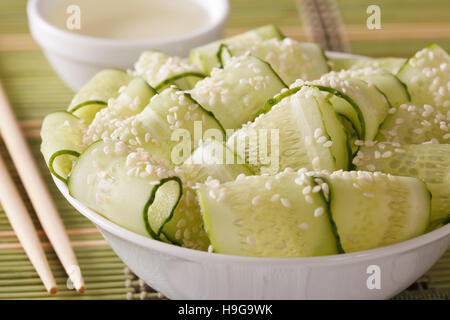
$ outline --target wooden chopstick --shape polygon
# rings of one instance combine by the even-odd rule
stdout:
[[[70,278],[74,286],[79,293],[84,292],[85,288],[84,281],[75,255],[55,205],[45,184],[40,174],[31,152],[15,117],[3,87],[0,82],[0,132],[17,170],[28,195],[44,230],[63,266]]]
[[[34,227],[33,223],[10,175],[4,162],[0,155],[0,201],[9,220],[21,244],[41,279],[45,287],[50,294],[56,293],[57,289],[55,280],[53,276],[38,235]]]

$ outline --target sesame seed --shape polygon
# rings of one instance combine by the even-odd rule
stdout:
[[[367,192],[365,192],[364,191],[363,196],[369,198],[373,198],[374,196],[374,194]]]
[[[393,114],[398,110],[395,108],[390,108],[388,111],[389,114]]]
[[[313,158],[312,163],[312,164],[314,167],[318,167],[319,163],[319,161],[320,161],[318,156],[317,156]]]
[[[330,140],[326,142],[322,145],[327,148],[328,148],[332,146],[333,142]]]
[[[283,206],[287,208],[291,207],[291,202],[286,198],[281,198],[280,200]]]
[[[321,217],[319,216],[323,215],[324,211],[324,208],[323,207],[319,207],[315,209],[314,213],[314,217]]]
[[[323,183],[321,186],[321,188],[324,194],[327,195],[329,194],[329,187],[327,183]]]
[[[270,181],[267,181],[265,184],[265,188],[270,191],[272,189],[272,185]]]
[[[246,241],[249,245],[254,246],[255,246],[255,242],[253,238],[251,236],[247,236],[249,237],[246,237]]]
[[[271,197],[270,201],[273,202],[278,201],[276,200],[280,199],[280,195],[279,194],[275,194]]]
[[[303,188],[302,192],[305,196],[306,195],[310,193],[312,189],[311,186],[305,186],[307,187]]]
[[[322,134],[323,132],[321,128],[317,128],[316,130],[315,128],[314,134],[314,138],[317,139],[322,136]]]
[[[307,223],[302,223],[298,225],[299,228],[303,230],[307,230],[309,226]]]
[[[316,139],[316,141],[318,144],[322,144],[326,142],[327,140],[328,139],[324,136],[320,136],[320,137]]]
[[[258,203],[261,197],[262,196],[255,196],[252,200],[251,202],[253,206],[256,206]]]
[[[316,185],[318,186],[315,186],[312,190],[313,193],[317,193],[321,190],[321,186],[320,185]]]
[[[360,187],[357,183],[353,183],[353,187],[355,187],[357,189],[362,190],[361,185]]]

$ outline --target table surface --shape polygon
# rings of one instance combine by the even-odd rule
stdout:
[[[67,278],[44,234],[40,232],[53,271],[59,286],[59,293],[55,296],[47,295],[37,275],[22,249],[2,209],[0,207],[0,299],[145,299],[160,299],[161,295],[157,293],[132,274],[110,248],[91,222],[75,211],[59,193],[53,183],[39,151],[39,132],[42,118],[49,112],[65,109],[73,94],[54,73],[37,45],[30,36],[26,19],[26,0],[0,0],[0,76],[22,127],[52,193],[70,237],[84,275],[88,289],[85,294],[79,295],[66,287]],[[446,0],[380,0],[376,2],[381,8],[382,30],[368,30],[366,26],[366,9],[373,1],[361,0],[339,0],[339,6],[352,53],[374,56],[394,56],[407,57],[428,44],[435,42],[450,51],[450,1]],[[308,41],[307,25],[302,23],[294,0],[231,0],[231,11],[225,36],[236,34],[255,27],[270,23],[278,25],[285,35],[303,41]],[[450,299],[450,249],[425,275],[394,299]],[[0,151],[7,161],[17,185],[24,191],[3,145],[0,141]],[[42,229],[33,213],[33,220],[38,230]],[[25,198],[28,208],[32,211],[29,201]]]

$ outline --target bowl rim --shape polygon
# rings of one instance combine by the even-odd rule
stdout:
[[[220,11],[217,17],[203,27],[180,36],[169,37],[165,39],[141,40],[111,39],[109,38],[97,37],[70,32],[64,29],[58,27],[50,22],[42,15],[38,6],[43,0],[28,0],[27,7],[28,18],[30,23],[32,19],[35,19],[36,23],[40,25],[43,30],[54,36],[59,36],[92,45],[100,45],[124,47],[135,46],[140,46],[144,47],[153,46],[162,46],[183,41],[188,41],[202,36],[216,29],[226,22],[230,9],[229,0],[216,0],[222,3],[224,10]],[[208,11],[208,5],[203,4],[209,0],[193,0]]]
[[[390,245],[373,249],[355,252],[313,257],[277,258],[250,257],[213,253],[192,249],[180,247],[137,234],[118,225],[90,209],[70,195],[67,186],[61,181],[52,175],[52,177],[58,189],[70,204],[78,211],[101,229],[107,231],[115,236],[139,246],[156,251],[160,253],[175,256],[179,258],[195,261],[206,261],[210,263],[229,263],[252,264],[270,263],[275,265],[294,266],[299,264],[312,265],[346,264],[370,260],[411,251],[442,239],[446,237],[450,240],[450,223],[430,232],[411,239]],[[361,58],[366,59],[370,57],[360,55],[338,52],[326,51],[325,53],[328,58],[334,58],[338,59],[349,58]]]

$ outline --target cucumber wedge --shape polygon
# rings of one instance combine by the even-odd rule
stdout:
[[[376,138],[377,141],[381,141],[396,142],[402,144],[440,143],[450,143],[450,119],[444,114],[435,108],[429,105],[421,106],[417,106],[409,104],[402,104],[397,108],[389,110],[391,114],[384,121]]]
[[[206,230],[210,238],[215,253],[219,253],[244,256],[269,257],[298,257],[328,255],[338,253],[337,244],[327,213],[327,205],[321,193],[312,193],[307,196],[303,194],[303,189],[314,187],[316,183],[309,177],[300,175],[296,173],[285,173],[275,176],[255,176],[239,178],[234,181],[219,185],[210,185],[206,184],[200,187],[197,192]]]
[[[245,125],[228,139],[227,144],[234,151],[257,173],[265,173],[274,174],[281,170],[288,168],[296,169],[305,168],[319,170],[323,169],[331,171],[337,170],[337,166],[343,164],[346,170],[348,165],[346,161],[348,154],[345,132],[339,121],[327,121],[331,118],[337,118],[332,107],[319,90],[304,85],[297,93],[284,98],[267,113],[258,116],[253,123]],[[339,149],[337,153],[333,154],[333,145]],[[328,132],[333,130],[333,136]],[[340,157],[338,162],[335,157]]]
[[[111,98],[117,97],[119,94],[119,88],[127,84],[131,81],[132,77],[122,70],[116,69],[104,69],[96,74],[89,82],[82,87],[74,97],[69,105],[68,110],[70,112],[81,104],[93,100],[107,102]]]
[[[424,233],[428,226],[430,213],[430,193],[423,182],[414,178],[389,176],[380,173],[358,172],[334,172],[327,178],[323,178],[330,188],[330,209],[332,218],[336,226],[340,241],[344,252],[353,252],[371,249],[396,243],[418,236]]]
[[[179,205],[173,213],[173,215],[162,228],[162,232],[166,237],[170,241],[185,247],[194,248],[201,250],[206,250],[210,242],[204,230],[203,222],[194,188],[198,183],[217,181],[214,183],[225,182],[235,180],[238,175],[250,175],[254,173],[245,165],[235,162],[227,164],[225,160],[230,159],[236,160],[236,156],[222,143],[216,140],[207,140],[201,144],[177,171],[184,181],[183,186],[183,194]]]
[[[107,102],[106,102],[99,100],[89,100],[79,104],[70,110],[70,113],[81,119],[85,121],[86,125],[87,124],[91,123],[95,116],[99,111],[107,106]]]
[[[179,57],[173,57],[158,51],[150,50],[142,53],[134,66],[135,70],[134,74],[142,77],[153,87],[159,92],[172,84],[183,90],[191,89],[197,81],[206,76],[200,70],[197,66],[189,64]]]
[[[184,173],[185,180],[197,183],[203,183],[209,178],[213,178],[223,182],[234,180],[239,174],[250,175],[254,175],[253,171],[244,163],[243,159],[239,159],[239,156],[232,151],[228,146],[222,142],[214,139],[205,141],[201,144],[183,164],[181,167]]]
[[[242,43],[239,42],[231,43],[227,46],[228,50],[232,55],[237,56],[243,55],[248,51],[254,55],[269,63],[280,76],[287,85],[292,84],[296,79],[311,80],[318,79],[323,74],[327,73],[329,69],[323,50],[320,45],[315,43],[299,42],[289,38],[281,39],[273,38],[268,40],[251,43],[246,42]],[[221,58],[219,48],[218,56]]]
[[[156,93],[155,89],[148,85],[146,81],[139,77],[137,77],[130,81],[128,85],[123,87],[118,97],[116,98],[109,99],[107,106],[98,111],[89,126],[83,138],[83,142],[88,145],[100,139],[107,139],[116,128],[116,127],[121,125],[122,121],[142,111]]]
[[[276,26],[272,25],[267,25],[235,36],[210,43],[193,49],[190,54],[190,63],[199,67],[203,73],[209,74],[213,68],[218,66],[217,52],[221,44],[229,44],[238,42],[241,43],[253,43],[274,38],[279,39],[283,39],[284,37]]]
[[[212,114],[205,110],[187,93],[176,88],[171,87],[156,95],[146,107],[138,114],[120,122],[116,122],[116,128],[109,137],[133,146],[137,146],[154,151],[157,147],[156,155],[161,159],[166,159],[171,161],[175,165],[180,165],[189,157],[191,152],[196,148],[203,137],[203,132],[210,130],[223,137],[225,132]]]
[[[176,179],[165,179],[175,175],[171,170],[167,170],[165,166],[155,161],[150,154],[141,150],[121,149],[118,153],[114,143],[98,141],[86,149],[78,159],[71,172],[68,181],[69,192],[75,198],[93,210],[101,214],[118,225],[142,235],[149,236],[146,226],[150,223],[153,233],[149,234],[159,240],[161,226],[169,219],[181,196],[181,192],[179,186],[180,182]],[[144,221],[143,217],[147,217],[150,212],[157,215]],[[155,186],[166,192],[155,192]],[[152,209],[152,204],[156,205],[158,210]],[[168,183],[173,180],[177,183]]]
[[[392,74],[396,74],[408,59],[402,58],[386,57],[388,58],[378,58],[374,59],[370,58],[329,58],[329,63],[331,66],[333,71],[340,71],[346,69],[351,69],[355,70],[369,67],[375,69],[384,69]]]
[[[385,143],[383,142],[371,147],[365,146],[360,148],[361,153],[353,160],[359,170],[380,171],[396,175],[408,176],[418,178],[425,182],[432,195],[431,206],[432,210],[431,215],[431,220],[432,224],[441,222],[450,216],[450,144],[428,144],[406,145],[400,145],[396,143]]]
[[[80,119],[65,111],[60,111],[48,115],[44,118],[41,130],[41,151],[43,155],[51,173],[60,180],[66,183],[66,179],[69,173],[72,169],[72,163],[77,158],[84,148],[82,141],[83,131],[86,127]]]
[[[225,129],[235,129],[241,127],[242,124],[253,120],[258,111],[264,106],[265,102],[286,87],[286,86],[269,64],[254,56],[248,55],[237,57],[233,57],[229,60],[224,69],[215,69],[211,76],[200,81],[196,85],[190,92],[193,98],[197,101],[207,110],[212,112]]]
[[[383,93],[388,101],[391,107],[397,107],[402,104],[410,101],[410,96],[408,91],[406,85],[399,80],[395,75],[382,69],[364,68],[362,69],[352,70],[346,71],[342,71],[339,73],[340,77],[345,76],[349,78],[355,78],[360,79],[366,81],[369,85],[373,85]]]
[[[450,57],[447,52],[436,44],[432,44],[419,51],[405,63],[396,76],[407,85],[412,97],[411,101],[413,104],[421,106],[425,104],[432,105],[446,113],[450,105],[450,89],[448,85],[450,81]]]
[[[352,106],[357,106],[359,110],[355,110],[358,115],[358,118],[363,118],[364,126],[364,140],[373,140],[377,133],[380,125],[384,120],[388,113],[390,106],[384,94],[375,87],[360,79],[354,78],[350,78],[346,79],[346,75],[343,75],[344,79],[341,79],[340,74],[332,72],[322,76],[321,79],[310,82],[309,84],[325,87],[330,87],[337,90],[350,98],[353,102]],[[301,80],[293,84],[291,87],[295,87],[304,84]]]

